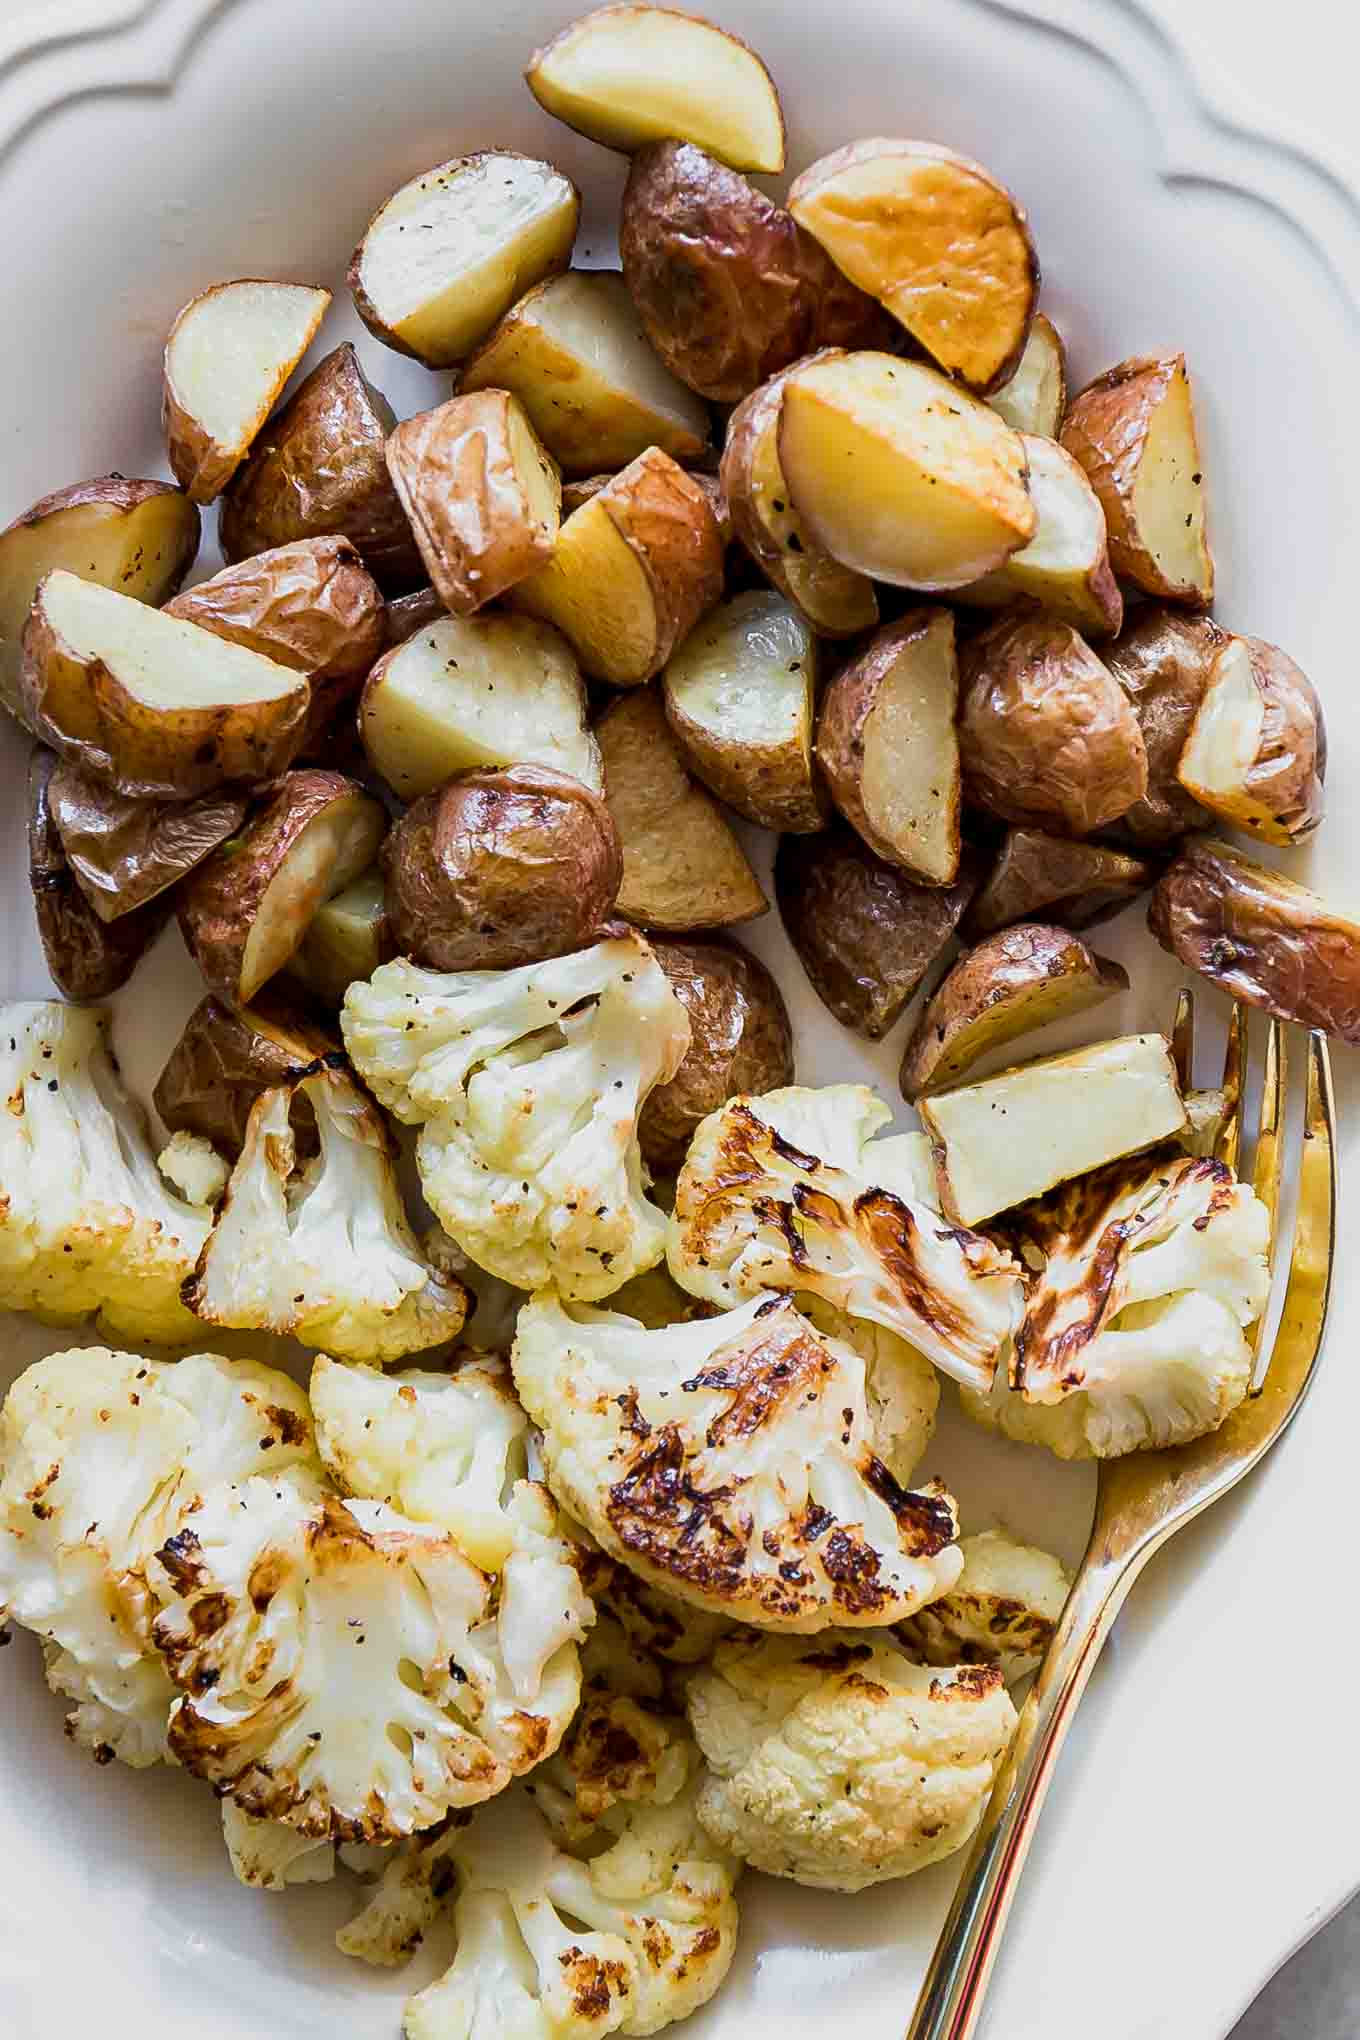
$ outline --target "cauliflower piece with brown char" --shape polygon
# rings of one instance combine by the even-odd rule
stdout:
[[[933,1666],[998,1663],[1008,1685],[1036,1670],[1048,1647],[1067,1598],[1071,1579],[1057,1558],[1041,1548],[1020,1543],[998,1528],[962,1538],[963,1570],[951,1591],[896,1627],[897,1636],[911,1656]]]

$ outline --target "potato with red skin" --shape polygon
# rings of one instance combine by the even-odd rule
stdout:
[[[664,1173],[680,1166],[699,1123],[732,1096],[761,1094],[794,1082],[793,1038],[787,1010],[777,983],[764,966],[733,942],[722,940],[688,942],[653,938],[652,950],[691,1021],[691,1043],[676,1075],[649,1095],[639,1119],[638,1132],[643,1155],[652,1167]]]
[[[217,498],[248,451],[278,395],[310,345],[332,300],[329,289],[246,277],[212,285],[189,300],[175,317],[164,347],[162,381],[162,423],[170,469],[195,502],[206,505]]]
[[[113,923],[162,894],[186,876],[242,825],[249,807],[246,797],[223,790],[186,802],[155,801],[124,796],[63,759],[51,775],[47,796],[51,814],[74,878],[102,921]]]
[[[1142,732],[1148,763],[1148,792],[1119,818],[1118,832],[1139,847],[1159,847],[1209,825],[1208,811],[1181,785],[1176,772],[1216,657],[1228,636],[1212,619],[1157,603],[1138,609],[1113,644],[1101,647],[1102,660],[1130,698]]]
[[[53,820],[49,798],[51,778],[58,763],[55,754],[43,747],[34,747],[28,773],[28,838],[29,878],[38,930],[48,970],[61,995],[76,1004],[106,999],[128,981],[139,960],[169,918],[169,900],[151,900],[110,924],[99,917],[74,877]]]
[[[1328,742],[1321,705],[1309,679],[1287,654],[1261,638],[1231,637],[1219,651],[1177,769],[1181,785],[1216,816],[1243,829],[1256,840],[1287,847],[1311,834],[1321,824]]]
[[[321,1062],[344,1064],[340,1038],[317,1025],[301,1007],[269,985],[248,1006],[238,1010],[209,995],[196,1006],[156,1083],[152,1102],[167,1130],[199,1134],[233,1160],[241,1151],[252,1106],[264,1091],[283,1085],[292,1086],[306,1070]]]
[[[1014,828],[1007,831],[990,873],[960,922],[960,934],[970,942],[1013,923],[1040,920],[1079,931],[1111,917],[1154,883],[1158,871],[1153,864],[1105,845],[1057,837],[1038,830]]]

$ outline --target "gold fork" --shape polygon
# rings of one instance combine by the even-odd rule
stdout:
[[[1285,1151],[1286,1045],[1281,1025],[1269,1022],[1252,1183],[1269,1210],[1275,1235],[1282,1179],[1297,1175],[1297,1213],[1283,1309],[1272,1350],[1261,1353],[1268,1308],[1255,1326],[1253,1391],[1219,1430],[1186,1446],[1101,1462],[1091,1538],[1044,1662],[1022,1709],[1013,1742],[999,1773],[920,1994],[906,2040],[967,2040],[976,2027],[1008,1914],[1060,1748],[1101,1648],[1132,1585],[1150,1558],[1171,1536],[1230,1489],[1263,1457],[1289,1424],[1312,1379],[1327,1316],[1336,1216],[1337,1184],[1332,1084],[1326,1039],[1315,1031],[1308,1036],[1303,1136],[1293,1172],[1287,1169]],[[1222,1119],[1212,1146],[1215,1156],[1236,1170],[1242,1143],[1247,1047],[1246,1010],[1236,1005],[1225,1060]],[[1183,1086],[1190,1085],[1195,1031],[1193,994],[1181,992],[1172,1044]]]

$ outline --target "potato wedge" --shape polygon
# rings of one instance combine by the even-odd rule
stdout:
[[[638,690],[613,703],[596,726],[605,773],[605,797],[616,826],[623,856],[623,875],[616,910],[627,919],[648,928],[681,933],[744,922],[766,913],[769,904],[733,831],[713,799],[687,772],[656,687]]]
[[[1030,829],[1010,828],[989,876],[975,896],[961,924],[961,933],[970,942],[1011,924],[1039,919],[1071,929],[1085,929],[1120,912],[1133,897],[1152,886],[1157,874],[1153,864],[1100,844],[1074,841]]]
[[[30,886],[36,922],[49,974],[63,997],[78,1004],[106,999],[128,981],[138,962],[170,916],[169,901],[153,899],[110,924],[99,917],[73,875],[53,819],[49,798],[51,778],[60,763],[53,752],[40,746],[33,750],[29,768],[27,840]]]
[[[1034,538],[999,567],[972,586],[959,591],[959,600],[975,607],[1002,608],[1019,599],[1031,599],[1050,615],[1091,637],[1113,636],[1123,621],[1123,599],[1110,562],[1104,511],[1081,466],[1054,440],[1022,433],[1029,471],[1029,489],[1039,520]]]
[[[643,1155],[652,1168],[664,1172],[680,1167],[697,1125],[731,1096],[759,1094],[794,1082],[793,1036],[787,1010],[777,983],[763,965],[732,941],[682,942],[656,939],[651,949],[690,1019],[691,1043],[675,1076],[649,1094],[639,1118],[638,1135]]]
[[[465,359],[522,293],[568,265],[581,205],[576,187],[549,163],[510,150],[494,149],[446,161],[401,186],[374,215],[351,260],[348,281],[358,314],[377,339],[432,368],[448,368]]]
[[[1017,366],[1010,378],[991,392],[987,401],[1017,432],[1053,439],[1058,437],[1067,402],[1066,348],[1059,332],[1043,312],[1036,313]]]
[[[200,535],[200,513],[185,494],[162,482],[109,476],[71,487],[42,498],[0,534],[0,705],[22,721],[19,681],[22,635],[38,585],[48,573],[61,568],[157,607],[175,593],[197,554]]]
[[[1119,965],[1097,956],[1075,935],[1056,926],[1030,923],[1011,927],[986,939],[953,966],[924,1007],[906,1047],[900,1075],[902,1094],[913,1103],[926,1094],[953,1087],[985,1055],[1028,1032],[1082,1012],[1129,988],[1129,977]]]
[[[925,365],[870,351],[848,354],[826,353],[791,372],[783,388],[777,451],[793,502],[819,547],[847,566],[891,584],[931,591],[964,587],[990,572],[1034,537],[1038,515],[1027,491],[1024,443],[995,412]]]
[[[659,672],[702,615],[720,599],[723,587],[723,541],[707,492],[658,448],[651,448],[634,461],[564,521],[552,559],[511,591],[511,605],[554,625],[570,641],[586,674],[621,687],[641,684]]]
[[[1134,1034],[1012,1068],[982,1082],[920,1099],[920,1117],[935,1146],[936,1169],[943,1210],[956,1223],[973,1226],[1090,1170],[1179,1132],[1187,1119],[1168,1042],[1159,1034]]]
[[[705,405],[670,372],[648,344],[624,279],[615,271],[570,270],[547,280],[521,298],[505,315],[463,369],[458,387],[465,392],[495,387],[516,395],[540,438],[566,474],[578,476],[621,468],[654,444],[680,462],[697,456],[709,445],[710,423]]]
[[[789,193],[789,212],[854,283],[881,302],[940,367],[980,394],[1006,383],[1020,362],[1034,314],[1040,281],[1038,260],[1024,211],[1012,195],[980,165],[939,145],[913,140],[874,138],[852,142],[811,165],[795,181]]]
[[[296,952],[285,967],[285,976],[294,979],[322,1004],[338,1009],[351,983],[370,978],[377,968],[396,954],[386,911],[386,895],[381,867],[377,863],[317,909]]]
[[[306,727],[310,693],[304,677],[255,652],[59,569],[41,583],[24,633],[21,687],[27,720],[64,756],[125,794],[189,799],[228,783],[257,783],[285,769],[299,749]]]
[[[840,1024],[874,1041],[881,1039],[898,1019],[933,964],[943,954],[981,876],[980,863],[966,850],[955,882],[949,886],[920,886],[898,867],[884,863],[848,828],[835,828],[815,836],[781,839],[774,868],[776,898],[785,930],[815,992]]]
[[[1085,469],[1106,514],[1111,561],[1118,575],[1151,595],[1201,608],[1209,606],[1214,593],[1214,565],[1206,534],[1203,462],[1197,434],[1190,383],[1183,355],[1133,358],[1106,372],[1071,401],[1061,429],[1061,442]]]
[[[351,884],[373,861],[387,826],[384,808],[356,782],[334,772],[306,769],[286,774],[270,802],[231,840],[195,871],[181,892],[178,911],[181,933],[210,990],[233,1005],[246,1005],[296,952],[319,905]]]
[[[235,1010],[209,995],[194,1009],[152,1092],[155,1109],[168,1131],[199,1134],[234,1160],[243,1145],[251,1107],[264,1090],[295,1083],[310,1067],[344,1056],[338,1037],[318,1026],[298,1005],[271,986],[248,1009]]]
[[[586,692],[571,649],[554,630],[530,617],[486,613],[472,618],[442,617],[416,630],[379,660],[363,689],[358,718],[363,747],[373,767],[405,801],[439,788],[452,774],[475,768],[535,764],[564,772],[598,793],[604,787],[598,747],[586,724]]]
[[[1148,761],[1148,791],[1120,819],[1119,832],[1138,848],[1162,846],[1209,824],[1209,812],[1190,796],[1178,779],[1177,769],[1216,657],[1227,641],[1226,633],[1208,617],[1151,602],[1139,608],[1113,645],[1102,646],[1101,658],[1129,696],[1143,734]]]
[[[145,801],[124,796],[63,759],[51,775],[46,798],[72,874],[102,921],[114,922],[158,896],[188,874],[243,824],[249,806],[245,797],[223,790],[186,802]]]
[[[551,114],[592,140],[628,153],[649,142],[675,137],[697,144],[735,169],[776,173],[785,166],[785,132],[781,104],[768,71],[755,52],[734,35],[698,16],[655,5],[605,5],[571,23],[533,56],[524,76],[536,99]]]
[[[922,607],[880,630],[863,653],[841,669],[823,695],[817,723],[816,756],[836,806],[876,854],[924,885],[952,886],[959,870],[960,848],[961,773],[956,723],[959,683],[953,614],[943,607]]]
[[[1190,796],[1220,818],[1239,825],[1259,841],[1287,846],[1314,832],[1322,818],[1327,745],[1322,709],[1313,687],[1297,664],[1278,648],[1261,639],[1233,636],[1219,651],[1178,766],[1178,781]]]
[[[163,360],[162,415],[169,464],[176,478],[196,503],[208,504],[222,492],[261,429],[280,391],[311,343],[331,302],[331,291],[320,287],[246,279],[213,285],[190,300],[177,315],[166,341]]]
[[[321,361],[264,429],[223,496],[219,532],[224,557],[232,563],[295,541],[330,536],[348,538],[383,590],[401,591],[424,581],[420,555],[386,466],[385,443],[397,421],[389,403],[365,377],[352,344],[344,343]]]
[[[709,613],[684,641],[665,669],[662,684],[667,717],[687,764],[710,789],[745,818],[769,829],[799,833],[824,827],[829,807],[816,775],[811,749],[817,674],[817,643],[803,616],[778,594],[757,590],[737,595]]]
[[[1137,717],[1123,689],[1075,629],[1027,609],[1003,617],[964,647],[961,659],[963,687],[959,740],[966,798],[1006,820],[1063,834],[1086,835],[1118,819],[1147,789],[1147,756]]]

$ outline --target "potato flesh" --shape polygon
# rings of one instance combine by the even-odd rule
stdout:
[[[575,648],[587,673],[616,685],[630,685],[654,672],[661,629],[653,585],[641,560],[616,527],[600,497],[593,497],[562,524],[555,553],[545,566],[514,590],[515,604],[559,628]]]
[[[1232,804],[1234,818],[1246,819],[1246,807],[1259,808],[1245,791],[1245,780],[1259,752],[1265,717],[1265,698],[1256,681],[1250,647],[1240,639],[1231,641],[1217,658],[1178,767],[1178,777],[1189,792],[1207,806],[1221,811],[1226,801]]]
[[[958,695],[958,676],[952,619],[947,612],[934,618],[927,629],[908,641],[880,685],[864,729],[861,796],[868,819],[878,835],[898,848],[900,860],[913,876],[941,884],[951,883],[958,868],[959,753],[955,726]]]
[[[871,581],[823,551],[812,539],[793,504],[778,454],[779,406],[774,406],[752,449],[748,482],[754,513],[782,555],[780,573],[790,597],[799,604],[817,629],[831,634],[850,635],[878,624],[878,603]]]
[[[694,723],[719,744],[738,746],[800,746],[810,763],[812,685],[815,673],[815,641],[803,620],[778,596],[756,592],[734,598],[693,631],[666,669],[664,689],[683,723]]]
[[[381,811],[370,797],[358,793],[335,800],[306,824],[289,847],[263,895],[243,948],[240,972],[239,1001],[246,1002],[285,965],[299,947],[321,904],[331,896],[346,889],[372,861],[382,829]]]
[[[1080,464],[1052,439],[1026,433],[1022,435],[1029,467],[1029,488],[1039,521],[1033,538],[1001,566],[972,587],[960,591],[960,599],[973,606],[1002,608],[1018,596],[1028,596],[1054,615],[1089,635],[1108,635],[1119,631],[1124,606],[1109,562],[1105,513]]]
[[[1139,538],[1169,586],[1208,595],[1213,588],[1205,541],[1205,499],[1188,377],[1182,367],[1171,379],[1161,399],[1152,411],[1132,493],[1133,520]]]
[[[298,978],[327,1003],[338,1005],[351,982],[368,979],[384,960],[385,894],[380,868],[373,866],[345,889],[320,905],[308,926],[301,944],[289,963],[289,975]]]
[[[102,661],[125,690],[151,709],[203,708],[266,701],[307,689],[304,677],[263,656],[195,626],[62,570],[47,577],[41,599],[51,622],[70,650],[82,661]]]
[[[1018,432],[1051,439],[1056,438],[1062,419],[1066,394],[1065,350],[1060,336],[1050,320],[1042,312],[1036,316],[1014,375],[988,397],[989,404]]]
[[[283,385],[309,345],[330,302],[330,292],[312,287],[259,281],[241,281],[210,290],[185,308],[167,346],[167,369],[177,401],[220,448],[244,454]]]

